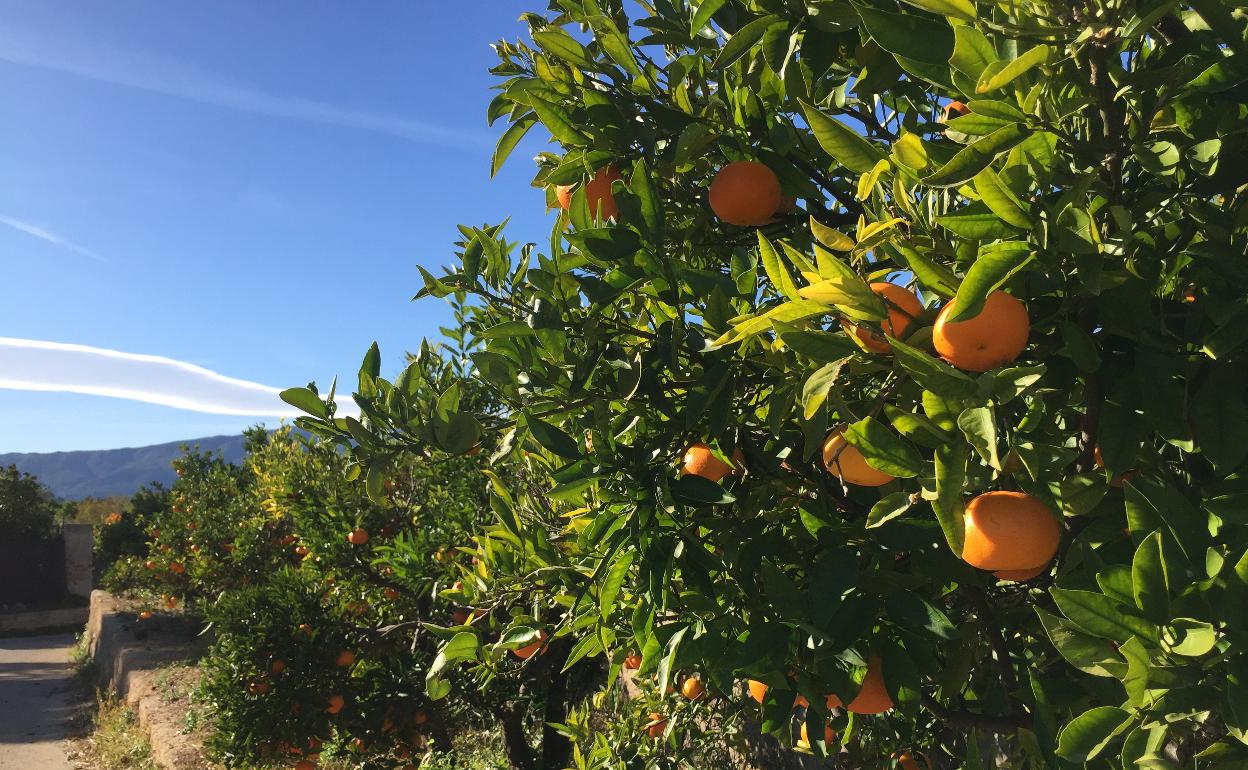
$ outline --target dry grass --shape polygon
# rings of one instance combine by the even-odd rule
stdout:
[[[135,714],[121,702],[113,699],[102,697],[98,701],[98,711],[95,718],[93,734],[85,741],[87,749],[93,756],[97,770],[157,770],[150,756],[150,745],[140,729]]]

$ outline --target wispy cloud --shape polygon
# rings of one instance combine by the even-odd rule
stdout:
[[[493,142],[487,132],[468,131],[418,119],[346,107],[312,99],[282,95],[232,82],[188,66],[176,60],[106,47],[84,41],[47,37],[9,29],[0,33],[0,61],[63,73],[113,85],[127,87],[238,111],[381,133],[412,141],[468,149],[489,148]]]
[[[75,243],[41,226],[19,219],[0,214],[0,223],[14,229],[49,243],[86,257],[103,262],[108,262],[105,258],[99,254]]]
[[[126,399],[193,411],[224,415],[294,417],[303,414],[279,399],[279,389],[254,382],[228,377],[196,365],[160,356],[131,353],[82,345],[14,338],[0,337],[0,389],[69,392]],[[339,402],[339,416],[358,415],[358,410],[349,402]]]

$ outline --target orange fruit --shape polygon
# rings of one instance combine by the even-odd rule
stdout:
[[[779,180],[773,171],[764,164],[754,161],[736,161],[727,164],[718,171],[709,188],[709,203],[712,210],[721,221],[738,226],[762,226],[772,221],[782,202],[782,195]]]
[[[666,729],[667,723],[667,719],[660,713],[652,711],[649,715],[649,723],[647,727],[647,733],[650,738],[660,738]]]
[[[313,633],[313,629],[311,625],[304,623],[305,624],[300,624],[297,628],[298,631],[306,635],[310,635]]]
[[[858,695],[845,707],[851,712],[861,714],[878,714],[892,709],[894,704],[886,689],[882,672],[882,662],[879,656],[874,656],[869,657],[867,674],[862,683]]]
[[[174,562],[170,563],[169,570],[175,574],[180,575],[185,572],[185,566],[179,562]]]
[[[963,102],[956,100],[952,100],[944,106],[941,123],[947,123],[952,119],[969,113],[969,109]]]
[[[157,566],[156,562],[152,561],[153,560],[149,560],[144,563],[144,565],[147,570],[155,570]]]
[[[733,465],[724,462],[714,455],[710,447],[704,443],[699,442],[692,445],[687,449],[683,457],[682,474],[697,475],[717,483],[726,476],[733,475],[740,469],[744,467],[744,455],[738,447],[733,453]]]
[[[369,540],[369,534],[364,528],[357,528],[350,533],[347,537],[348,542],[354,545],[365,545]]]
[[[468,610],[464,608],[458,608],[452,611],[452,620],[454,625],[463,625],[467,623],[470,617],[470,614]]]
[[[1061,527],[1049,508],[1038,499],[1024,493],[1008,491],[995,491],[981,494],[967,503],[964,514],[965,536],[962,557],[968,564],[983,570],[1028,570],[1048,563],[1055,555],[1060,541]]]
[[[968,371],[983,372],[1013,361],[1019,356],[1027,344],[1030,328],[1027,310],[1022,302],[1003,291],[998,290],[988,295],[981,313],[971,318],[956,322],[947,321],[957,301],[952,299],[939,313],[933,328],[933,345],[940,357],[957,368]]]
[[[306,557],[310,552],[309,548],[303,545],[300,545],[294,548],[294,553],[298,556],[302,557]]]
[[[593,178],[585,186],[585,196],[591,214],[601,213],[601,219],[606,220],[618,217],[618,208],[613,196],[611,188],[614,181],[621,179],[619,172],[611,165],[598,169]],[[556,197],[561,209],[568,210],[575,190],[575,185],[557,185],[556,190]]]
[[[795,212],[797,208],[797,198],[792,195],[782,194],[779,205],[776,211],[776,215],[787,215]]]
[[[909,752],[903,752],[897,756],[898,766],[904,770],[920,770],[920,766],[916,757],[921,758],[927,770],[932,770],[932,765],[929,759],[921,752],[915,752],[912,754]]]
[[[871,290],[884,299],[887,309],[887,318],[879,324],[884,334],[899,339],[904,336],[924,309],[922,304],[914,293],[899,285],[886,282],[870,283]],[[868,349],[881,354],[891,353],[891,347],[878,330],[870,326],[857,325],[841,320],[841,326],[845,331],[858,337]]]
[[[809,748],[811,744],[808,734],[808,729],[807,725],[804,721],[801,726],[800,737],[800,742],[805,748]],[[825,724],[825,730],[823,739],[826,745],[834,742],[836,733],[830,726]]]
[[[690,676],[684,680],[681,687],[681,691],[684,697],[691,701],[699,700],[705,693],[705,689],[700,680],[694,676]]]
[[[383,589],[383,596],[389,600],[393,600],[397,598],[399,594],[397,590],[391,587],[387,587]]]
[[[527,660],[542,649],[547,639],[547,635],[544,631],[540,631],[537,640],[523,647],[512,650],[513,654],[523,660]]]
[[[823,446],[823,460],[826,468],[845,483],[861,486],[876,487],[889,483],[894,477],[869,465],[859,450],[847,442],[840,431],[833,431],[827,438]]]
[[[753,699],[761,705],[763,703],[770,686],[755,680],[748,680],[747,685],[750,694]],[[796,707],[806,707],[810,704],[805,697],[799,694],[795,698],[793,704]]]
[[[993,572],[994,576],[1002,580],[1006,580],[1014,582],[1026,582],[1040,575],[1049,571],[1051,565],[1045,564],[1035,568],[1016,570],[997,570]]]
[[[328,697],[325,712],[332,715],[336,715],[341,711],[345,704],[343,696],[336,694]]]
[[[253,682],[248,685],[248,692],[252,694],[261,695],[269,693],[270,685],[264,682]]]
[[[280,673],[285,670],[286,665],[284,661],[280,659],[275,659],[277,660],[273,660],[270,666],[270,670],[274,673]]]
[[[145,620],[150,619],[153,615],[152,611],[145,610],[140,612],[138,616],[140,620]]]
[[[335,659],[335,665],[339,667],[348,667],[353,664],[356,658],[355,653],[349,650],[342,650],[337,655]]]
[[[639,669],[642,665],[643,659],[641,655],[635,652],[630,651],[623,662],[623,668],[633,670]]]
[[[296,763],[293,770],[315,770],[316,764],[310,760],[304,759]]]

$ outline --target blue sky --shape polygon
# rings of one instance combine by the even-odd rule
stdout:
[[[0,0],[0,241],[0,338],[57,342],[164,357],[239,379],[279,388],[352,375],[369,343],[377,339],[389,368],[450,317],[440,300],[408,301],[420,285],[416,264],[432,268],[449,262],[456,223],[496,222],[511,214],[510,237],[542,241],[549,225],[541,192],[529,186],[539,140],[525,140],[496,180],[489,179],[489,157],[502,124],[489,128],[484,117],[493,84],[491,42],[524,34],[517,15],[542,4],[501,0],[476,3],[219,2],[200,4],[117,1],[105,3]],[[101,396],[17,389],[0,387],[0,451],[43,451],[131,446],[234,431],[268,418],[213,414]],[[5,379],[5,348],[0,347],[0,381]]]

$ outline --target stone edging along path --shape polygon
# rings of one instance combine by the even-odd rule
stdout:
[[[161,684],[170,677],[170,666],[180,663],[190,665],[198,658],[199,647],[194,626],[180,616],[159,614],[143,621],[128,603],[105,591],[95,590],[91,595],[89,616],[86,628],[90,656],[95,663],[98,686],[112,693],[137,713],[140,729],[148,736],[153,762],[163,770],[201,770],[214,766],[202,756],[202,734],[185,732],[188,704],[185,693],[172,692]],[[194,669],[186,669],[184,676],[194,676]]]

